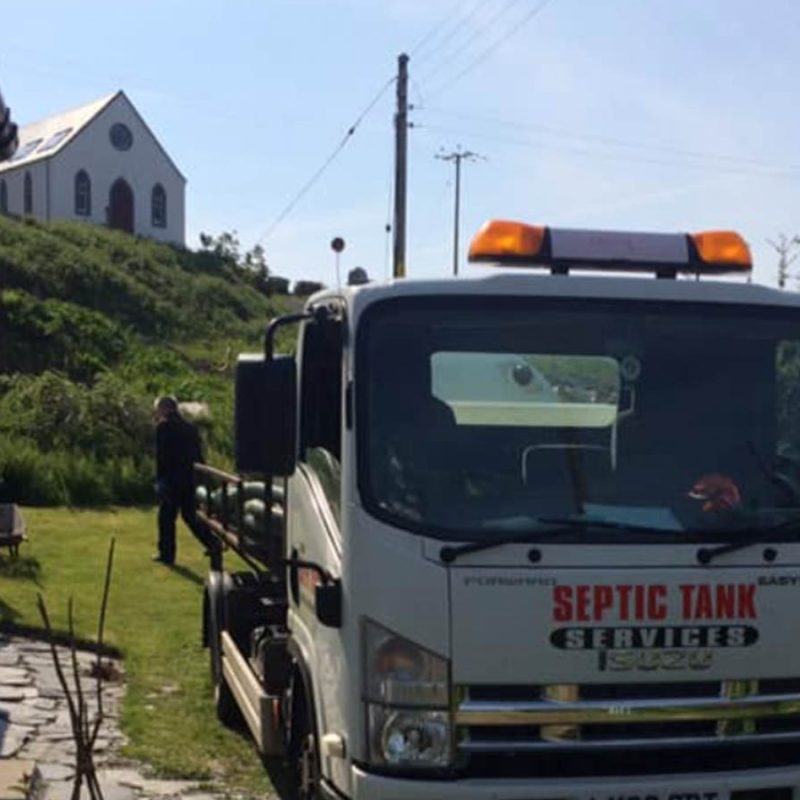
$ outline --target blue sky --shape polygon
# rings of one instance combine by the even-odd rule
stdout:
[[[428,278],[450,274],[452,259],[453,168],[434,155],[461,146],[486,158],[463,167],[462,243],[490,216],[565,226],[659,231],[734,228],[753,246],[757,281],[774,284],[777,258],[766,239],[800,232],[799,78],[800,4],[785,0],[552,0],[523,25],[541,0],[233,0],[227,2],[143,0],[133,3],[39,1],[35,4],[2,4],[0,85],[19,122],[32,121],[124,88],[188,178],[187,235],[193,247],[200,231],[236,230],[245,248],[261,240],[273,271],[288,277],[335,281],[330,238],[345,237],[342,270],[359,264],[378,277],[388,270],[386,224],[391,189],[394,86],[387,90],[316,185],[265,239],[278,215],[335,148],[347,130],[394,73],[399,52],[409,51],[413,129],[409,133],[408,275]],[[466,275],[486,268],[465,267]]]

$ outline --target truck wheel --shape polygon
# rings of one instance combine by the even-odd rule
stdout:
[[[319,800],[319,762],[316,738],[313,733],[309,733],[302,739],[300,757],[298,763],[298,789],[297,796],[298,800]]]
[[[214,700],[216,715],[218,719],[224,726],[237,730],[242,728],[244,724],[244,719],[240,710],[224,676],[220,675],[218,680],[214,686]]]
[[[221,678],[221,646],[219,634],[212,622],[207,632],[207,636],[209,655],[210,674],[212,686],[216,686]]]
[[[241,729],[244,724],[244,720],[232,693],[223,674],[221,644],[219,633],[212,624],[208,637],[210,660],[210,669],[216,715],[219,721],[227,727],[234,729]]]
[[[292,748],[291,748],[295,794],[296,800],[320,800],[320,765],[319,750],[313,713],[313,707],[308,701],[302,688],[295,698],[292,711]],[[302,685],[300,678],[296,675],[295,686]]]

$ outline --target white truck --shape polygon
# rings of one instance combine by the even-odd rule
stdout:
[[[236,476],[205,468],[198,491],[200,516],[247,562],[249,570],[210,573],[204,599],[204,634],[210,650],[218,716],[227,722],[243,717],[263,754],[284,754],[294,766],[299,797],[380,800],[785,800],[800,797],[800,365],[800,297],[747,283],[751,254],[736,233],[642,234],[555,229],[498,221],[487,224],[471,243],[471,259],[522,268],[480,279],[406,280],[326,290],[311,297],[302,313],[272,321],[262,353],[239,360],[236,392]],[[299,323],[295,355],[274,354],[275,331]]]

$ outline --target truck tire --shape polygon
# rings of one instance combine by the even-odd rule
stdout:
[[[216,687],[221,677],[221,646],[219,632],[216,624],[215,615],[210,608],[210,602],[207,598],[204,602],[204,616],[206,620],[204,634],[204,640],[209,652],[209,658],[210,674],[212,687]]]
[[[207,592],[204,601],[204,615],[205,625],[203,638],[209,649],[210,675],[213,692],[215,711],[218,720],[225,726],[235,730],[243,729],[244,719],[224,676],[222,664],[222,652],[218,613],[212,604],[211,595]]]
[[[296,671],[294,677],[292,691],[292,718],[290,751],[295,800],[320,800],[320,763],[319,746],[314,716],[313,701],[307,695],[310,690],[306,689],[301,675]]]
[[[216,715],[218,719],[224,726],[238,731],[244,727],[244,719],[235,699],[225,678],[221,673],[218,680],[214,686],[214,702]]]

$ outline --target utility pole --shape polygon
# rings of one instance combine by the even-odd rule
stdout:
[[[778,266],[778,287],[784,290],[789,274],[789,268],[799,255],[791,252],[800,244],[800,237],[796,236],[790,238],[782,233],[778,236],[778,241],[767,239],[768,244],[777,252],[779,257]]]
[[[460,186],[461,164],[462,160],[473,161],[477,160],[481,156],[470,151],[461,151],[460,146],[457,150],[451,153],[445,154],[437,154],[435,157],[441,160],[454,162],[455,166],[455,190],[454,213],[454,233],[453,256],[453,275],[458,276],[459,240],[460,214]]]
[[[397,110],[395,116],[395,168],[394,191],[394,225],[393,276],[398,279],[406,276],[406,205],[408,102],[408,66],[409,56],[403,52],[398,59],[397,92]]]

